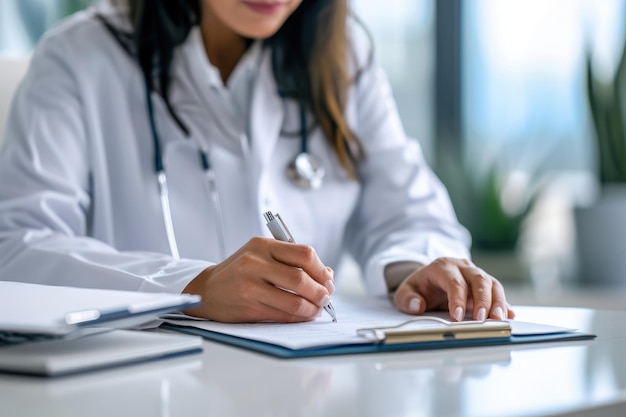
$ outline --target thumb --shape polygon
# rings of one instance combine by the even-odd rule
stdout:
[[[426,303],[424,298],[408,285],[401,285],[394,295],[393,300],[395,305],[399,310],[408,314],[412,314],[416,315],[421,314],[426,311]]]

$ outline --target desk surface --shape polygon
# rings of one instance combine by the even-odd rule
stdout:
[[[204,353],[87,374],[49,380],[0,374],[0,414],[4,416],[185,416],[289,416],[339,416],[343,417],[414,416],[612,416],[626,416],[626,312],[567,308],[517,307],[518,319],[576,328],[597,334],[598,340],[501,347],[473,348],[382,354],[374,354],[283,360],[211,342],[204,342]]]

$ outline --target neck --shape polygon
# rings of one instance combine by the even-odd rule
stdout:
[[[211,63],[218,68],[223,82],[226,83],[234,68],[245,52],[248,45],[247,39],[237,34],[227,27],[217,18],[209,7],[203,7],[202,11],[201,28],[205,51]]]

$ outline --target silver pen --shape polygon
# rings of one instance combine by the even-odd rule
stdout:
[[[274,214],[270,211],[266,211],[263,215],[267,223],[266,223],[268,228],[275,239],[286,242],[295,243],[295,241],[289,230],[278,213]],[[333,322],[337,322],[336,314],[332,303],[327,304],[329,305],[322,307],[331,317]]]

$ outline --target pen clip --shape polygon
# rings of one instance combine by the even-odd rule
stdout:
[[[275,239],[278,240],[292,243],[296,243],[289,230],[278,213],[274,215],[269,211],[264,213],[264,217],[267,222],[267,226]]]

